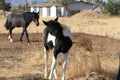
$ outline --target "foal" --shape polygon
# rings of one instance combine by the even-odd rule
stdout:
[[[45,21],[42,22],[46,25],[46,28],[44,30],[44,44],[45,60],[45,78],[47,78],[47,74],[48,68],[47,69],[48,54],[49,50],[52,49],[53,51],[53,56],[52,60],[51,71],[49,77],[50,80],[52,80],[52,74],[54,73],[55,78],[57,79],[56,68],[55,70],[56,64],[57,55],[61,52],[62,52],[64,56],[63,59],[63,65],[62,69],[63,67],[62,76],[62,80],[66,80],[65,79],[66,66],[68,54],[69,49],[71,48],[73,43],[72,42],[72,37],[69,27],[65,26],[67,25],[61,24],[58,22],[58,16],[55,20],[51,20],[47,22]]]

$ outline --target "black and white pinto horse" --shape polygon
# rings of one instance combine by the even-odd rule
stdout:
[[[30,43],[28,36],[27,28],[32,21],[37,25],[35,26],[39,26],[39,13],[31,12],[24,12],[22,13],[12,13],[7,16],[7,19],[5,25],[6,29],[9,30],[9,35],[8,40],[9,38],[10,42],[13,42],[12,35],[12,30],[16,27],[22,27],[23,29],[20,39],[20,42],[22,42],[22,38],[25,32],[27,38],[27,42]]]
[[[63,57],[63,65],[62,69],[63,67],[62,76],[62,80],[66,80],[65,79],[66,66],[68,55],[69,49],[71,48],[73,43],[72,42],[72,37],[69,27],[67,25],[61,24],[58,22],[58,16],[55,20],[43,21],[43,22],[46,26],[46,28],[44,30],[44,44],[45,60],[45,78],[47,78],[48,74],[47,76],[48,68],[47,69],[48,54],[49,50],[52,49],[53,51],[53,55],[51,67],[51,71],[49,77],[50,80],[52,79],[52,75],[53,73],[56,79],[57,79],[57,76],[55,66],[56,68],[56,63],[57,55],[61,52],[62,52],[64,56]]]

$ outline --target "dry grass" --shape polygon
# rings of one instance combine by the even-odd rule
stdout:
[[[75,79],[80,80],[84,80],[81,78],[87,78],[89,77],[89,73],[94,72],[95,72],[99,75],[103,75],[107,78],[113,78],[112,80],[116,78],[119,62],[118,55],[119,49],[116,48],[120,46],[114,47],[114,43],[117,44],[119,44],[111,40],[106,40],[101,38],[100,39],[95,38],[87,37],[84,37],[76,36],[78,37],[74,37],[76,44],[75,42],[70,51],[70,54],[68,58],[67,68],[67,72],[66,75],[68,80],[73,80]],[[20,45],[19,44],[17,49],[11,47],[11,48],[2,49],[1,47],[0,52],[0,65],[1,63],[0,70],[0,78],[7,78],[7,80],[9,80],[9,78],[15,78],[11,80],[16,80],[16,78],[21,78],[20,80],[35,80],[33,79],[39,77],[39,79],[37,80],[41,80],[42,77],[43,79],[44,71],[44,60],[43,47],[43,43],[39,42],[41,43],[35,43],[28,46],[24,44]],[[62,71],[62,54],[60,54],[57,59],[57,70],[59,78],[60,79]],[[91,40],[90,41],[92,41],[92,51],[86,50],[86,46],[85,48],[86,43],[88,43],[87,40]],[[49,57],[49,61],[48,63],[49,69],[50,71],[50,67],[52,58],[52,52],[50,52]],[[105,43],[104,45],[105,47],[101,47],[102,46],[101,43],[105,40],[106,45]],[[80,45],[82,41],[84,43],[81,44],[84,44],[84,45]],[[17,43],[13,44],[10,45],[14,45],[19,43]],[[34,38],[30,39],[33,40],[34,40]],[[81,40],[84,40],[86,41],[85,42],[83,41]],[[105,80],[109,80],[111,79],[107,79]],[[79,42],[77,41],[81,41],[81,42]],[[109,43],[113,42],[112,43],[112,44]],[[85,40],[87,38],[88,39],[86,40]],[[95,39],[95,41],[93,40]],[[106,46],[108,46],[107,48]],[[20,47],[22,48],[19,48]],[[91,44],[91,42],[90,43]]]
[[[68,80],[69,79],[72,79],[84,77],[88,77],[89,73],[92,72],[97,72],[99,74],[105,75],[105,76],[110,78],[112,77],[114,78],[115,76],[118,64],[118,61],[116,60],[111,58],[112,56],[108,58],[106,57],[99,57],[98,55],[94,55],[97,53],[93,53],[89,52],[83,50],[85,49],[78,49],[81,51],[79,52],[76,50],[71,52],[71,53],[68,59],[67,71],[66,75]],[[42,78],[43,77],[44,71],[44,60],[43,56],[44,56],[42,52],[37,53],[36,51],[34,52],[26,52],[20,53],[18,54],[22,54],[14,60],[14,65],[10,67],[9,66],[11,65],[5,66],[4,66],[1,68],[0,69],[1,74],[0,75],[2,77],[8,78],[15,77],[20,78],[18,77],[22,78],[20,77],[26,77],[26,75],[33,75],[39,74]],[[59,55],[59,57],[57,63],[57,71],[59,76],[59,80],[61,76],[62,65],[61,58],[62,60],[62,55]],[[49,58],[50,59],[49,64],[49,69],[50,71],[50,67],[51,59]],[[112,62],[110,62],[111,60],[112,59]],[[72,50],[74,48],[73,46]],[[109,65],[112,64],[114,65]],[[31,78],[30,76],[28,77]],[[76,52],[78,53],[75,53]],[[50,56],[51,58],[51,55]],[[110,74],[111,73],[113,74]]]
[[[119,30],[120,30],[119,26],[120,18],[118,17],[114,17],[106,15],[104,15],[97,13],[93,12],[90,10],[83,10],[85,11],[81,11],[81,12],[76,14],[71,17],[67,18],[69,17],[60,17],[59,21],[62,23],[68,24],[71,28],[72,32],[81,32],[91,34],[98,35],[107,36],[113,38],[120,39],[120,34]],[[48,21],[46,20],[55,19],[53,18],[47,17],[49,18],[40,18],[40,26],[38,27],[37,28],[33,22],[30,25],[30,27],[28,27],[28,32],[33,33],[39,32],[39,33],[43,32],[44,26],[42,22],[42,20],[44,20]],[[0,33],[7,33],[7,31],[3,27],[6,19],[4,18],[0,18],[2,23],[1,22]],[[13,31],[16,33],[21,33],[21,29],[17,29],[17,28]]]
[[[89,73],[93,72],[97,72],[98,75],[102,74],[103,75],[107,78],[109,78],[109,76],[114,77],[115,77],[116,72],[117,72],[116,70],[117,68],[118,70],[119,62],[117,55],[118,56],[117,54],[115,59],[115,55],[113,55],[114,53],[113,54],[112,50],[101,49],[103,48],[101,47],[97,48],[99,47],[95,46],[93,39],[92,42],[92,48],[93,46],[92,52],[85,49],[84,50],[84,46],[86,48],[83,44],[82,46],[77,44],[82,43],[80,42],[75,44],[75,45],[71,48],[75,50],[71,52],[71,56],[69,58],[68,65],[69,63],[67,74],[67,76],[70,76],[68,77],[73,79],[76,78],[82,80],[84,80],[79,78],[80,76],[83,77],[89,77]],[[81,40],[83,40],[86,38],[82,37],[84,38],[79,40],[78,38],[78,42],[79,41],[85,42]],[[91,42],[91,40],[92,39],[87,38],[87,40],[89,39]],[[104,79],[107,80],[111,80],[109,79]],[[105,43],[104,46],[106,45]],[[86,45],[86,42],[85,43]],[[110,48],[110,45],[109,46]],[[112,48],[112,45],[111,46]],[[88,46],[87,47],[88,49]],[[115,68],[116,66],[116,69]]]

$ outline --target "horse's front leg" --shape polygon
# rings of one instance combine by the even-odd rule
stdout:
[[[24,27],[20,37],[20,43],[22,43],[22,38],[24,34],[25,30],[25,29]]]
[[[48,53],[49,51],[44,47],[45,59],[45,73],[44,77],[47,78],[48,74]]]
[[[54,55],[52,61],[51,69],[49,77],[49,80],[52,80],[53,71],[55,70],[56,66],[56,59]],[[55,72],[55,77],[57,80],[57,76]]]
[[[28,44],[30,44],[28,33],[26,28],[25,31],[25,32]]]

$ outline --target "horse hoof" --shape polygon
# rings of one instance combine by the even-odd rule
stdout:
[[[10,39],[10,42],[13,43],[13,41],[14,40]]]
[[[21,40],[20,43],[21,44],[22,44]]]
[[[9,34],[8,39],[9,41],[11,38]]]
[[[30,45],[30,43],[27,44]]]

